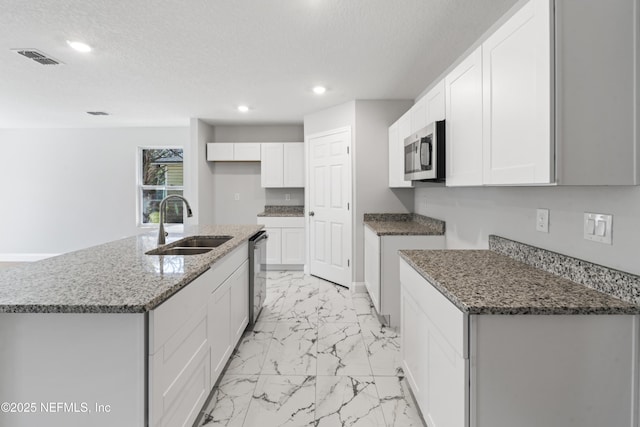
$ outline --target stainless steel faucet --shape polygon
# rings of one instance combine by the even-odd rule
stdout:
[[[188,202],[183,196],[174,194],[166,196],[160,203],[159,210],[159,232],[157,241],[158,245],[165,245],[165,238],[168,234],[164,229],[164,219],[166,207],[165,207],[167,200],[174,198],[178,199],[184,202],[186,206],[187,212],[187,217],[192,217],[192,211]]]

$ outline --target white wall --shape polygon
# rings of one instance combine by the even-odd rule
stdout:
[[[188,184],[185,189],[185,196],[189,201],[192,206],[193,213],[193,217],[187,220],[187,224],[213,224],[214,220],[215,202],[212,176],[213,172],[213,163],[206,161],[206,143],[213,140],[214,130],[212,126],[202,120],[193,118],[190,124],[190,137],[189,144],[185,153],[185,171]]]
[[[461,188],[419,188],[415,190],[415,205],[417,213],[445,220],[447,244],[448,248],[488,248],[487,235],[494,234],[631,273],[640,274],[639,250],[640,234],[640,187],[621,187],[515,187]],[[613,214],[613,246],[584,240],[582,224],[584,212],[606,213]],[[535,213],[537,208],[550,208],[550,232],[546,234],[535,231]]]
[[[75,250],[136,234],[141,231],[136,227],[136,165],[139,146],[187,146],[189,138],[189,127],[179,128],[133,128],[0,130],[0,150],[2,162],[0,177],[2,200],[0,211],[0,258],[11,259],[6,254],[56,254]]]
[[[413,102],[408,100],[381,101],[375,100],[357,100],[355,105],[356,109],[356,141],[354,150],[355,172],[354,194],[355,198],[354,208],[355,242],[355,257],[354,264],[355,282],[364,282],[364,237],[363,214],[368,213],[406,213],[413,212],[414,206],[414,189],[389,189],[388,184],[388,168],[389,164],[388,149],[388,127],[410,108]]]

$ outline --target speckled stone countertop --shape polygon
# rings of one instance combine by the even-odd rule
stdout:
[[[399,255],[461,310],[470,314],[500,314],[504,315],[531,314],[640,314],[640,307],[626,302],[569,280],[544,271],[489,250],[402,250]]]
[[[265,205],[265,211],[258,214],[257,217],[304,217],[304,206],[289,206],[269,205]]]
[[[262,225],[222,225],[185,227],[185,233],[169,233],[168,244],[187,236],[194,235],[234,236],[231,240],[205,254],[184,256],[168,256],[146,255],[146,252],[156,247],[157,232],[123,239],[36,262],[0,270],[0,312],[7,313],[144,313],[156,307],[207,270],[210,266],[247,240],[261,229]]]
[[[387,213],[383,214],[364,214],[364,224],[370,228],[379,236],[404,235],[444,235],[445,231],[445,222],[440,220],[417,214],[408,214]]]

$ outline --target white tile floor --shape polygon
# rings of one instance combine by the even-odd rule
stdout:
[[[281,426],[423,426],[410,395],[400,367],[400,347],[398,333],[379,324],[367,294],[351,294],[348,290],[317,278],[304,275],[298,272],[269,272],[266,304],[254,329],[246,332],[228,365],[200,424],[207,426],[270,427]]]

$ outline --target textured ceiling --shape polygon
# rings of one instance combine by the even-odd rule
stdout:
[[[44,127],[185,126],[191,117],[205,118],[213,123],[299,123],[306,114],[354,99],[413,99],[517,0],[112,0],[28,0],[0,0],[0,128]],[[11,48],[35,48],[65,63],[59,66],[42,66],[15,53]],[[75,53],[65,42],[78,39],[94,47],[90,54]],[[319,98],[310,91],[315,84],[325,84],[329,91]],[[113,114],[107,117],[87,116],[86,111],[106,111]],[[239,114],[235,108],[242,103],[252,107],[248,114]]]

